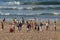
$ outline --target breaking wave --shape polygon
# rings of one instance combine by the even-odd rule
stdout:
[[[42,13],[39,15],[60,15],[59,13]]]
[[[54,7],[56,8],[49,7],[43,8],[45,7],[6,7],[0,6],[0,10],[47,10],[51,9],[60,10],[60,7]]]
[[[18,2],[14,1],[12,2],[5,2],[9,5],[20,5],[20,4],[19,0]]]
[[[19,13],[14,14],[10,13],[6,12],[8,13],[4,12],[0,12],[0,15],[31,15],[35,16],[46,15],[53,15],[51,16],[56,15],[56,16],[60,15],[59,13],[38,13],[40,14],[36,13],[38,14],[31,13],[27,14]]]

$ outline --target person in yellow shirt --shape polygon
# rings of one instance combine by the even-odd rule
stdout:
[[[30,27],[32,30],[33,26],[33,21],[31,19],[30,23]]]

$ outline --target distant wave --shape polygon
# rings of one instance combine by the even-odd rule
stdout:
[[[50,10],[48,9],[60,10],[60,7],[15,7],[17,6],[12,7],[0,6],[0,10]]]
[[[18,1],[15,1],[11,2],[6,2],[9,4],[15,4],[20,5],[18,4],[25,5],[60,5],[60,2],[53,2],[55,1],[51,2],[52,1],[48,2],[49,1],[43,2],[38,2],[40,1],[36,2],[28,2],[30,1],[26,2],[22,2]]]
[[[60,15],[59,13],[42,13],[39,15]]]
[[[20,5],[21,4],[18,0],[17,2],[15,1],[11,2],[5,2],[9,5]]]
[[[44,2],[38,2],[40,1],[36,2],[27,2],[15,1],[9,1],[3,2],[5,1],[0,1],[0,6],[1,4],[6,5],[60,5],[60,2],[46,2],[48,1]]]
[[[25,9],[22,7],[9,7],[3,6],[5,7],[1,6],[0,5],[0,9],[3,10],[14,10]]]
[[[23,5],[60,5],[60,2],[54,1],[48,1],[44,2],[24,2]]]
[[[56,16],[60,15],[59,13],[42,13],[38,14],[31,14],[36,16],[39,15],[37,16],[44,15],[52,15],[50,16],[56,15]]]
[[[53,1],[47,2],[49,1],[43,2],[40,1],[39,3],[39,1],[35,2],[28,2],[30,1],[26,2],[22,2],[18,1],[14,1],[12,2],[6,2],[9,4],[15,4],[20,5],[18,4],[25,5],[60,5],[60,2],[56,2],[55,0],[55,2]]]
[[[7,2],[0,1],[0,5],[18,5],[22,4],[18,1],[16,2],[17,1]]]
[[[34,14],[32,13],[28,14],[18,13],[14,14],[2,12],[0,12],[0,15],[31,15],[35,16],[46,15],[57,15],[55,16],[60,15],[59,13],[44,13],[36,14],[38,13]]]
[[[8,13],[0,12],[0,15],[10,15],[10,13]]]

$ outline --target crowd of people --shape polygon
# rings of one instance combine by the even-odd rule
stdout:
[[[11,21],[13,21],[11,25],[10,23],[10,25],[14,26],[10,28],[9,31],[10,32],[15,32],[16,27],[17,27],[19,32],[21,30],[23,25],[26,25],[27,32],[31,30],[32,29],[39,31],[42,31],[42,27],[45,25],[46,27],[46,32],[48,30],[50,26],[48,25],[50,25],[50,21],[49,20],[45,23],[47,24],[42,24],[44,23],[42,22],[37,23],[36,20],[36,18],[34,22],[32,21],[34,20],[27,20],[26,23],[23,17],[22,20],[17,22],[16,18]],[[3,18],[1,24],[1,28],[3,31],[4,28],[5,18]],[[56,24],[57,24],[55,20],[54,23],[54,28],[56,32]]]

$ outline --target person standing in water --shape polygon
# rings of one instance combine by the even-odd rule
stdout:
[[[54,21],[54,28],[56,32],[56,21]]]

